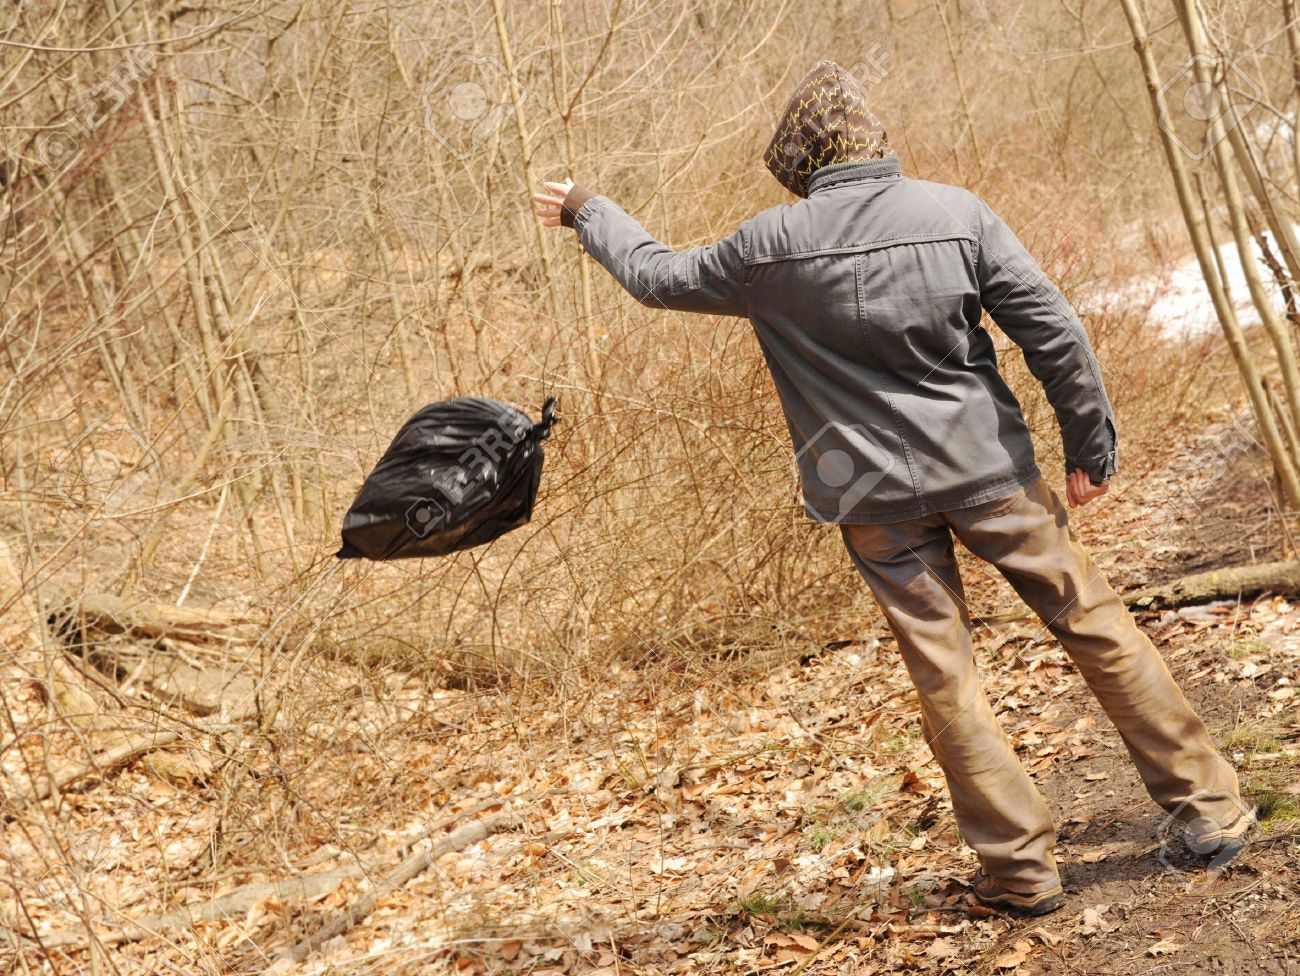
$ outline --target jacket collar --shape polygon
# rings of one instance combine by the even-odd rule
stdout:
[[[833,164],[822,168],[813,173],[808,182],[808,195],[830,186],[867,179],[886,178],[897,178],[901,176],[901,167],[897,156],[889,156],[874,160]]]

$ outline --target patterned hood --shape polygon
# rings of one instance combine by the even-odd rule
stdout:
[[[822,61],[801,80],[781,117],[775,133],[764,154],[765,165],[781,184],[799,197],[807,197],[809,178],[819,169],[836,163],[859,162],[894,155],[882,125],[870,112],[865,91],[854,76],[834,62]]]

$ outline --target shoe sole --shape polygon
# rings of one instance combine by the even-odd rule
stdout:
[[[1052,912],[1061,907],[1064,902],[1064,891],[1059,889],[1029,895],[1022,895],[1009,892],[993,896],[983,896],[976,890],[975,897],[982,905],[1001,910],[1007,910],[1020,914],[1031,916],[1041,916]]]
[[[1191,854],[1198,857],[1204,862],[1207,869],[1216,870],[1223,868],[1236,859],[1249,845],[1249,835],[1256,823],[1254,810],[1230,829],[1217,831],[1200,839],[1198,843],[1192,844],[1184,837],[1184,847]]]
[[[1214,870],[1222,869],[1232,862],[1249,846],[1247,839],[1243,836],[1226,839],[1220,846],[1208,859],[1207,867]]]

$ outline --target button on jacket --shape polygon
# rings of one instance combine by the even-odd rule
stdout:
[[[610,200],[576,187],[566,202],[567,218],[578,230],[582,246],[640,302],[651,307],[749,318],[781,399],[799,465],[806,509],[817,520],[850,523],[894,522],[978,504],[1015,493],[1039,478],[1031,440],[1017,400],[999,373],[992,339],[980,323],[982,308],[1021,349],[1032,374],[1041,382],[1061,426],[1067,472],[1081,467],[1099,485],[1117,470],[1116,431],[1100,370],[1084,330],[1062,295],[1009,229],[981,200],[967,190],[903,177],[897,157],[819,167],[807,180],[807,199],[764,211],[716,244],[674,253]]]

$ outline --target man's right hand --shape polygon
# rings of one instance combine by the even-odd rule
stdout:
[[[537,206],[536,214],[545,227],[561,227],[562,206],[569,190],[573,187],[573,180],[566,180],[562,182],[549,181],[545,182],[546,192],[535,192],[532,199]]]
[[[1086,504],[1090,501],[1107,493],[1109,489],[1109,482],[1098,486],[1092,484],[1088,475],[1081,469],[1075,469],[1067,478],[1066,486],[1067,498],[1071,508],[1078,507]]]

